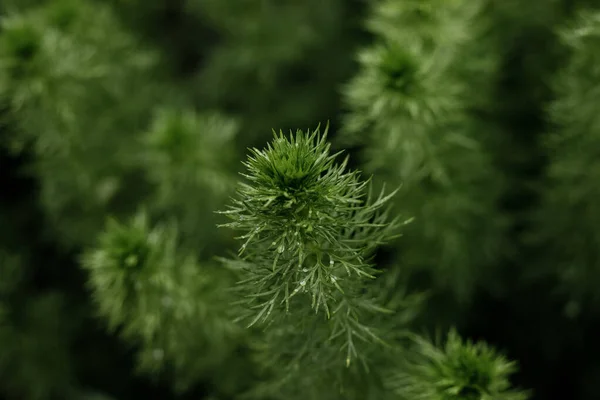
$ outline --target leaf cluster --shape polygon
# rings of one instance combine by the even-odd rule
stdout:
[[[266,324],[264,338],[257,339],[259,363],[270,377],[265,385],[257,387],[254,395],[260,397],[260,393],[293,393],[299,382],[321,388],[327,375],[340,384],[339,369],[354,368],[352,360],[360,359],[364,368],[374,361],[370,356],[380,346],[385,346],[384,337],[390,333],[386,329],[385,316],[392,318],[396,310],[388,310],[379,297],[366,289],[379,272],[371,263],[375,248],[396,235],[401,222],[400,218],[390,219],[386,204],[395,193],[374,195],[368,181],[362,181],[358,171],[346,171],[348,158],[338,165],[335,160],[339,153],[331,154],[326,129],[322,136],[319,128],[306,132],[300,130],[288,136],[275,133],[273,141],[263,150],[253,149],[246,163],[245,182],[240,183],[237,197],[223,214],[233,221],[222,225],[240,231],[242,243],[237,259],[221,260],[242,277],[236,288],[242,306],[238,319],[249,321],[248,326]],[[324,373],[315,373],[317,366]]]
[[[215,232],[216,219],[213,210],[222,206],[235,189],[237,181],[234,172],[238,159],[235,152],[234,141],[239,130],[239,122],[216,111],[196,112],[188,108],[164,107],[156,111],[147,132],[143,135],[140,152],[140,163],[149,182],[153,187],[152,195],[148,202],[155,213],[177,219],[180,236],[196,250],[200,244],[205,255],[221,239]]]
[[[516,371],[516,364],[510,361],[483,342],[474,343],[470,341],[461,339],[455,330],[451,330],[443,346],[438,346],[432,342],[421,337],[416,337],[412,355],[397,373],[393,373],[388,383],[401,399],[412,400],[526,400],[530,395],[526,392],[512,389],[508,377]]]
[[[388,222],[386,210],[382,208],[393,194],[385,195],[383,191],[376,197],[367,191],[368,182],[361,182],[358,172],[345,172],[347,159],[340,164],[333,164],[337,154],[329,155],[329,145],[325,142],[327,131],[321,136],[318,128],[311,133],[298,132],[287,139],[281,132],[265,150],[254,150],[245,165],[248,171],[244,175],[249,182],[240,184],[239,195],[223,213],[234,221],[223,225],[245,233],[238,238],[244,241],[240,249],[240,256],[252,264],[252,271],[243,284],[253,292],[252,304],[260,309],[252,324],[262,319],[266,321],[272,311],[284,303],[288,310],[291,298],[300,293],[307,293],[312,300],[311,306],[317,312],[322,308],[329,318],[343,302],[338,297],[355,282],[374,277],[375,271],[367,260],[375,247],[391,237],[400,222],[398,218]]]
[[[398,365],[396,360],[404,358],[402,343],[408,335],[407,331],[420,311],[424,299],[422,294],[408,294],[397,281],[396,271],[386,271],[380,278],[363,286],[363,293],[355,293],[346,308],[347,313],[334,314],[328,322],[316,317],[306,301],[291,312],[275,318],[261,334],[253,337],[250,345],[253,350],[255,363],[260,368],[262,379],[257,382],[246,395],[254,399],[290,399],[294,398],[313,399],[395,399],[394,393],[386,388],[383,382],[388,371]],[[386,286],[394,284],[394,292]]]
[[[597,304],[598,297],[594,282],[598,279],[598,242],[600,238],[596,229],[600,221],[600,209],[595,199],[600,195],[597,183],[600,178],[599,148],[600,144],[600,118],[594,105],[600,100],[600,72],[598,52],[600,48],[600,13],[589,9],[577,14],[573,20],[560,27],[558,33],[567,57],[565,62],[552,79],[554,98],[546,110],[551,124],[543,143],[549,159],[542,190],[542,204],[535,214],[536,231],[532,234],[536,243],[550,244],[546,256],[554,267],[551,273],[561,281],[561,291],[568,293],[568,297],[577,301],[592,297]],[[543,275],[551,271],[544,267]]]
[[[449,1],[416,1],[398,2],[385,0],[374,4],[367,26],[375,36],[374,43],[358,51],[359,71],[344,87],[343,96],[347,112],[343,122],[342,141],[360,145],[363,169],[374,174],[382,181],[403,185],[394,200],[395,212],[413,216],[417,222],[406,229],[398,250],[407,268],[430,272],[431,280],[439,287],[449,290],[461,301],[468,300],[476,282],[480,281],[502,244],[505,221],[495,208],[504,183],[486,147],[488,125],[473,113],[495,78],[497,56],[493,50],[476,42],[484,37],[483,2]]]
[[[121,25],[109,6],[92,2],[61,0],[3,18],[0,36],[0,101],[7,109],[3,123],[10,123],[11,129],[8,144],[16,152],[30,151],[35,160],[28,172],[39,180],[41,203],[53,225],[53,233],[67,246],[89,243],[101,226],[106,209],[126,208],[124,200],[133,192],[139,197],[140,185],[130,164],[137,145],[132,134],[145,125],[158,95],[155,73],[158,55],[146,49]]]
[[[217,369],[233,352],[243,336],[238,328],[232,321],[230,302],[226,289],[229,284],[231,277],[210,267],[198,265],[194,257],[181,252],[178,247],[178,234],[174,225],[158,225],[152,228],[145,212],[140,212],[131,221],[124,223],[109,221],[105,229],[99,236],[97,245],[86,252],[83,258],[83,266],[89,273],[89,281],[100,315],[108,321],[109,328],[140,347],[138,356],[140,370],[148,372],[170,371],[178,388],[183,388],[209,373],[226,373]]]

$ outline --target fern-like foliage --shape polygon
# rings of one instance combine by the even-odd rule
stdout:
[[[346,303],[345,289],[351,290],[355,283],[374,278],[376,271],[369,262],[369,257],[376,246],[391,238],[400,221],[398,217],[389,222],[386,210],[381,209],[394,194],[373,196],[368,190],[368,182],[361,181],[358,171],[346,172],[347,157],[341,164],[334,164],[337,154],[329,155],[330,145],[326,142],[327,130],[322,136],[318,128],[310,133],[298,132],[287,137],[280,132],[264,151],[255,149],[245,164],[247,183],[240,184],[239,195],[225,213],[233,222],[223,225],[243,232],[240,256],[253,265],[251,274],[245,283],[255,294],[251,303],[260,307],[251,325],[260,320],[267,321],[272,311],[283,304],[288,310],[291,298],[300,293],[308,294],[315,312],[324,311],[328,318]]]
[[[147,180],[153,187],[150,205],[157,214],[176,217],[180,236],[192,249],[201,249],[204,255],[223,242],[215,226],[217,222],[213,211],[223,206],[236,187],[237,177],[234,173],[238,158],[235,149],[234,141],[240,125],[234,120],[214,111],[209,111],[198,113],[188,109],[169,108],[158,109],[144,138],[140,151],[142,168],[146,171]]]
[[[152,228],[145,213],[140,212],[128,223],[120,223],[112,219],[99,237],[97,246],[88,250],[83,259],[83,265],[89,273],[89,281],[100,316],[106,319],[110,330],[119,332],[124,339],[139,345],[139,369],[148,372],[172,371],[175,375],[173,379],[178,388],[183,388],[199,379],[216,374],[221,374],[219,384],[225,384],[228,373],[219,369],[241,342],[242,332],[232,321],[230,302],[226,289],[230,276],[208,266],[198,264],[193,256],[187,256],[179,252],[177,246],[177,231],[173,225],[159,225]]]
[[[386,204],[394,194],[373,193],[368,182],[361,180],[359,172],[346,170],[347,158],[338,165],[327,141],[327,128],[322,135],[319,128],[309,132],[298,131],[287,136],[280,132],[264,150],[252,149],[246,165],[245,182],[240,183],[238,194],[227,211],[221,212],[233,221],[222,225],[242,232],[238,259],[223,260],[228,267],[236,270],[243,277],[237,286],[244,309],[239,317],[251,326],[265,326],[264,336],[253,341],[259,363],[269,377],[263,385],[258,385],[251,394],[255,397],[300,398],[335,398],[341,395],[360,398],[361,389],[354,385],[375,360],[381,360],[383,346],[392,345],[395,335],[402,335],[417,303],[411,299],[396,310],[387,307],[394,302],[382,301],[382,294],[370,288],[379,272],[372,263],[372,256],[377,247],[396,235],[402,219],[389,217]],[[371,391],[382,387],[365,385],[364,390]],[[388,324],[404,321],[393,328]],[[365,379],[376,379],[376,374]],[[394,344],[388,351],[394,353]]]
[[[467,1],[402,1],[383,1],[375,2],[367,27],[375,34],[375,43],[361,50],[358,57],[360,70],[342,89],[348,113],[344,119],[341,142],[361,146],[364,169],[388,182],[403,183],[403,188],[396,197],[396,210],[403,214],[414,216],[419,222],[408,227],[399,249],[404,265],[412,269],[429,271],[436,284],[452,291],[461,300],[467,300],[496,254],[502,235],[502,222],[494,208],[503,182],[492,166],[490,156],[485,148],[486,124],[473,116],[470,111],[484,98],[494,76],[495,56],[489,52],[482,54],[475,43],[482,28],[481,10],[484,3]]]
[[[264,378],[256,383],[248,393],[250,398],[261,399],[267,398],[280,399],[304,399],[319,400],[324,399],[371,400],[396,399],[396,395],[384,384],[387,373],[397,367],[398,360],[404,359],[403,344],[407,336],[407,330],[422,310],[424,296],[420,294],[409,294],[404,289],[403,278],[394,271],[387,271],[378,279],[365,286],[365,293],[358,295],[354,304],[367,306],[360,310],[355,310],[351,315],[378,335],[379,342],[365,336],[360,331],[349,336],[332,334],[342,326],[338,320],[328,324],[317,319],[307,303],[293,312],[271,323],[260,336],[256,336],[251,343],[255,362]],[[348,359],[344,360],[349,345],[361,362],[347,364]]]
[[[600,117],[595,106],[600,99],[600,13],[596,11],[586,11],[578,14],[574,20],[559,30],[561,42],[567,51],[568,59],[552,80],[555,98],[548,108],[548,115],[552,123],[552,129],[548,134],[544,143],[549,159],[544,189],[542,206],[537,214],[537,239],[546,245],[549,262],[544,264],[545,274],[547,265],[556,265],[553,271],[560,280],[563,291],[579,305],[572,304],[578,309],[582,301],[592,300],[596,303],[599,299],[595,283],[600,277],[599,248],[600,238],[597,227],[600,222],[600,207],[596,200],[600,194],[598,183],[600,176]]]
[[[110,8],[100,3],[61,0],[3,18],[0,36],[0,99],[13,132],[8,144],[15,151],[28,150],[36,157],[30,171],[40,181],[41,203],[64,244],[70,246],[90,242],[101,227],[105,210],[129,209],[128,196],[141,194],[140,181],[129,163],[137,145],[133,135],[149,121],[149,114],[158,98],[154,76],[157,58],[154,52],[143,49],[132,35],[122,27]]]
[[[451,330],[444,345],[439,346],[432,342],[420,337],[416,338],[412,353],[400,370],[393,374],[388,382],[390,386],[402,400],[527,400],[529,396],[528,392],[512,389],[508,377],[516,371],[516,364],[510,361],[483,342],[474,343],[460,338],[456,331]]]

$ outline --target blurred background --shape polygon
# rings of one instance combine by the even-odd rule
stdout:
[[[176,220],[182,248],[205,264],[236,249],[232,233],[215,227],[224,221],[213,211],[222,209],[233,193],[249,147],[264,147],[276,130],[312,129],[329,123],[329,141],[351,155],[351,166],[375,175],[375,182],[403,185],[394,205],[396,212],[415,219],[401,238],[377,254],[378,266],[403,270],[402,286],[409,291],[429,291],[429,300],[413,329],[422,331],[455,325],[467,337],[486,341],[520,364],[513,383],[533,390],[533,399],[600,399],[600,295],[600,204],[600,121],[597,115],[600,79],[600,3],[593,0],[465,1],[421,0],[2,0],[0,38],[0,397],[9,400],[76,399],[232,399],[236,390],[222,389],[219,375],[198,373],[184,390],[173,392],[170,378],[138,373],[140,347],[110,331],[94,305],[94,296],[107,296],[89,289],[89,272],[81,267],[82,251],[93,246],[108,217],[129,218],[143,206],[153,221]]]

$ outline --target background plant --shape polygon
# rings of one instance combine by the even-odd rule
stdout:
[[[588,0],[483,1],[360,1],[40,0],[4,0],[0,6],[0,397],[12,399],[240,398],[305,398],[408,399],[422,399],[521,398],[527,393],[507,387],[531,389],[530,399],[598,399],[596,261],[595,220],[596,38],[598,5]],[[310,219],[298,205],[315,199],[316,191],[300,201],[284,189],[315,173],[309,166],[318,165],[339,202],[320,200]],[[334,332],[349,332],[346,318],[336,319],[335,307],[342,305],[360,324],[386,342],[356,340],[354,354],[343,335],[327,343]],[[265,192],[263,178],[240,187],[246,176],[265,169],[264,156],[294,155],[276,163],[282,180]],[[329,120],[328,139],[315,148],[300,139],[306,159],[290,153],[288,143]],[[348,200],[360,193],[376,205],[384,182],[387,194],[399,189],[374,216]],[[237,214],[238,231],[216,228],[226,222],[227,204],[244,211]],[[265,216],[273,230],[260,230],[238,257],[235,252]],[[364,224],[413,220],[392,232]],[[327,143],[351,156],[318,159]],[[271,195],[280,200],[277,214],[258,213]],[[326,280],[304,279],[314,271],[327,271],[331,260],[336,272]],[[365,246],[330,248],[347,242],[349,231]],[[335,269],[345,264],[356,269],[352,280]],[[301,177],[293,172],[299,159],[313,161],[302,165]],[[302,269],[294,269],[301,250],[306,254]],[[302,231],[301,247],[288,237]],[[345,300],[330,278],[346,293],[357,293]],[[375,274],[375,279],[356,279],[362,273]],[[261,201],[238,204],[248,195]],[[275,285],[258,292],[262,281]]]

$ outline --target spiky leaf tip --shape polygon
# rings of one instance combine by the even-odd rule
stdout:
[[[517,370],[516,363],[508,360],[485,342],[474,342],[462,339],[455,330],[451,330],[444,345],[439,347],[434,343],[419,337],[416,341],[414,356],[394,374],[389,382],[394,391],[403,399],[412,400],[525,400],[529,398],[528,392],[513,389],[508,377]]]

